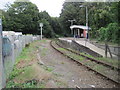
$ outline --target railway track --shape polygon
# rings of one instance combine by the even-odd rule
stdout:
[[[112,70],[116,70],[115,69],[120,72],[120,68],[119,68],[115,66],[113,66],[107,63],[97,60],[93,58],[91,58],[87,56],[83,55],[78,52],[72,50],[64,47],[60,45],[56,42],[56,44],[60,47],[65,49],[71,52],[86,58],[91,61],[93,61],[99,64],[103,65],[112,69]]]
[[[118,73],[120,69],[116,67],[110,65],[103,62],[98,61],[94,59],[88,57],[80,54],[79,53],[74,51],[67,48],[62,47],[62,46],[57,43],[56,43],[53,41],[51,41],[50,44],[53,48],[62,54],[66,56],[72,60],[78,63],[79,64],[84,66],[90,70],[94,71],[95,73],[100,75],[113,82],[114,82],[119,85],[120,83],[118,80],[118,77],[116,79],[116,74],[118,76]],[[96,66],[98,66],[103,68],[106,73],[107,71],[107,74],[103,73],[100,71],[96,69],[93,68]],[[81,58],[85,60],[78,60],[78,59],[80,56],[84,58]],[[111,75],[112,74],[108,75],[110,71],[110,73],[112,72],[114,74],[112,78]],[[78,58],[75,58],[76,56]],[[75,57],[73,57],[74,55]]]

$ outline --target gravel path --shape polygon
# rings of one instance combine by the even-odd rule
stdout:
[[[39,48],[40,53],[40,57],[43,63],[48,67],[53,68],[52,73],[57,75],[57,79],[58,77],[63,83],[61,84],[66,84],[62,86],[64,87],[75,88],[77,86],[81,88],[93,88],[91,87],[100,88],[110,88],[115,87],[114,83],[111,82],[97,75],[93,72],[92,71],[88,71],[85,67],[81,66],[80,66],[66,57],[62,55],[55,50],[50,46],[50,40],[45,40],[44,42],[40,43],[40,50]]]

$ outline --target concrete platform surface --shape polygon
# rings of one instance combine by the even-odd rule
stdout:
[[[88,41],[84,38],[61,38],[59,39],[70,41],[71,40],[72,41],[73,40],[77,43],[86,47],[87,47],[97,53],[103,56],[104,58],[105,56],[105,50],[104,50],[100,48],[99,48]],[[112,57],[114,58],[118,57],[116,55],[112,54]],[[108,51],[107,57],[110,57],[110,55]]]

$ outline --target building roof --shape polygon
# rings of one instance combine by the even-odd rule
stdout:
[[[79,25],[74,25],[70,26],[71,29],[75,28],[84,29],[89,29],[90,31],[91,28],[87,26]]]

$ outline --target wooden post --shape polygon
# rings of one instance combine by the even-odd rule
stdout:
[[[112,54],[108,45],[107,44],[108,51],[110,55],[111,59],[112,58]]]
[[[107,59],[107,43],[105,41],[105,56]]]
[[[105,44],[105,56],[107,59],[107,49],[109,53],[111,58],[112,58],[112,54],[108,45],[106,41]]]

